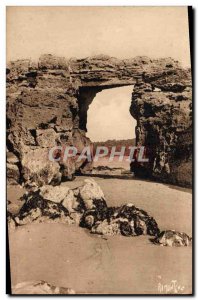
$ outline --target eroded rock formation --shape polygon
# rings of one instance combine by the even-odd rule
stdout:
[[[8,220],[9,230],[15,230],[16,227],[33,223],[54,223],[75,224],[85,228],[89,229],[92,234],[96,234],[108,236],[121,235],[128,237],[144,235],[153,236],[149,239],[152,243],[164,246],[190,246],[192,239],[186,233],[170,230],[163,231],[161,232],[155,219],[144,210],[137,207],[133,204],[129,203],[116,207],[109,207],[108,202],[103,192],[98,184],[92,179],[86,179],[83,185],[70,189],[66,186],[61,185],[57,186],[48,185],[44,186],[33,192],[26,192],[21,199],[24,203],[17,213],[11,213],[12,208],[8,207]]]
[[[83,185],[72,189],[62,185],[54,187],[50,185],[42,187],[36,191],[27,193],[23,195],[22,199],[24,203],[17,214],[13,214],[9,211],[8,218],[9,229],[15,229],[16,226],[20,226],[32,223],[54,223],[76,224],[89,229],[94,233],[106,235],[110,235],[121,234],[125,236],[131,236],[144,235],[157,236],[160,232],[157,224],[153,217],[143,210],[130,203],[117,207],[108,207],[104,194],[99,185],[92,179],[86,179]]]
[[[7,120],[8,182],[13,183],[24,182],[28,185],[41,186],[47,184],[58,184],[65,179],[71,179],[74,173],[90,167],[85,160],[80,162],[74,160],[51,162],[48,157],[49,150],[55,145],[72,145],[77,147],[79,154],[83,147],[90,144],[90,140],[86,135],[87,111],[96,94],[104,89],[128,85],[134,85],[131,108],[131,113],[137,121],[136,136],[137,145],[145,145],[150,162],[146,164],[132,163],[132,169],[136,175],[153,178],[167,182],[183,185],[191,185],[192,123],[192,91],[190,70],[183,69],[178,62],[170,58],[157,60],[152,60],[146,57],[137,57],[133,59],[121,60],[102,55],[83,59],[67,59],[50,55],[42,55],[37,63],[27,60],[21,60],[9,63],[7,67]]]
[[[136,84],[133,91],[132,100],[130,111],[137,121],[136,134],[136,141],[137,145],[145,145],[146,149],[146,155],[149,159],[149,163],[132,163],[131,167],[135,174],[142,177],[151,177],[166,182],[170,182],[177,185],[190,186],[192,183],[192,90],[190,78],[190,73],[181,69],[173,69],[170,64],[170,70],[154,74],[143,74],[142,78]]]

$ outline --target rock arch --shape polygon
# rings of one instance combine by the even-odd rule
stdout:
[[[134,163],[131,167],[137,176],[152,178],[162,181],[186,186],[191,185],[192,173],[192,90],[190,69],[183,69],[178,62],[170,58],[154,60],[144,57],[122,60],[102,55],[80,59],[73,59],[67,60],[62,57],[55,57],[51,55],[42,55],[37,64],[27,60],[21,60],[9,63],[7,67],[7,117],[8,177],[9,181],[14,183],[22,181],[29,185],[56,184],[60,182],[62,178],[68,178],[85,165],[85,162],[81,164],[74,162],[66,163],[50,162],[47,157],[50,147],[57,145],[72,145],[77,146],[79,150],[91,142],[86,136],[86,122],[88,106],[93,100],[97,92],[109,88],[128,85],[134,85],[130,111],[133,117],[137,120],[136,137],[136,144],[146,146],[150,161],[147,165]]]

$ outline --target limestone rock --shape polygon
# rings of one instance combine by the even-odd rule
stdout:
[[[21,163],[22,164],[23,176],[27,184],[31,186],[32,185],[36,184],[37,186],[41,186],[45,184],[56,184],[60,183],[61,179],[60,167],[58,163],[53,161],[50,161],[48,157],[48,151],[44,149],[38,149],[32,150],[24,154]]]
[[[73,191],[69,188],[65,186],[56,186],[46,185],[40,188],[40,194],[44,199],[57,203],[62,203],[63,206],[70,212],[74,212],[74,209],[77,208],[78,204],[78,203],[74,195]]]
[[[14,219],[18,226],[19,225],[25,225],[33,222],[35,223],[39,223],[43,222],[52,223],[56,222],[70,224],[74,223],[72,219],[70,218],[68,210],[60,203],[56,203],[52,201],[45,199],[40,195],[40,191],[39,190],[35,192],[29,192],[22,197],[25,201],[25,202],[19,212],[15,217]]]
[[[11,231],[15,230],[16,226],[16,222],[12,214],[12,212],[11,214],[8,210],[7,215],[7,219],[8,229]]]
[[[120,227],[118,222],[116,221],[115,220],[110,223],[106,220],[104,220],[104,221],[96,223],[91,229],[91,232],[97,234],[105,235],[110,236],[112,236],[120,234]]]
[[[165,89],[163,79],[162,82],[157,81],[157,86],[155,80],[151,83],[145,83],[142,81],[135,85],[132,98],[131,110],[131,114],[138,120],[136,130],[136,145],[145,147],[145,155],[149,162],[143,163],[136,161],[131,163],[131,170],[137,176],[142,177],[153,178],[165,182],[186,186],[191,186],[192,182],[192,113],[191,108],[192,94],[192,90],[184,85],[181,91],[175,84],[170,84],[166,91],[154,91],[155,86]],[[168,85],[168,77],[166,83]],[[187,79],[190,76],[186,75]]]
[[[125,236],[131,236],[146,235],[157,236],[160,232],[156,221],[143,210],[136,207],[133,204],[129,203],[120,207],[113,207],[101,206],[94,209],[85,211],[82,217],[80,225],[87,228],[91,229],[92,234],[93,233],[111,235],[119,234],[120,233]]]
[[[12,152],[7,151],[9,152],[6,153],[7,169],[7,180],[8,184],[18,184],[20,180],[20,173],[18,163],[19,165],[19,160],[17,156]]]
[[[17,294],[22,295],[26,295],[31,294],[29,295],[34,295],[39,294],[37,295],[48,294],[52,295],[59,294],[65,295],[68,294],[75,294],[75,292],[73,289],[64,287],[59,287],[52,285],[47,282],[43,280],[39,281],[29,281],[21,282],[17,284],[12,287],[12,293],[13,295]]]
[[[50,129],[50,128],[48,129],[41,129],[36,130],[36,140],[39,146],[42,147],[52,148],[52,147],[56,146],[56,139],[58,139],[58,135],[56,133],[54,129]]]
[[[191,244],[192,238],[191,238],[185,233],[172,230],[167,230],[161,232],[158,237],[157,237],[153,240],[152,240],[155,244],[159,244],[161,246],[177,247],[184,246],[188,246]]]
[[[54,187],[50,186],[46,186],[41,188],[36,191],[26,192],[22,197],[24,204],[16,214],[9,212],[7,216],[8,220],[9,229],[14,230],[16,226],[26,225],[32,223],[40,223],[44,222],[49,223],[53,223],[76,224],[82,227],[89,229],[91,233],[110,236],[120,234],[124,236],[130,237],[142,235],[149,235],[155,237],[149,241],[164,246],[186,246],[190,245],[192,239],[185,233],[172,230],[168,230],[160,232],[158,225],[154,218],[150,216],[147,212],[137,207],[131,203],[117,207],[108,207],[105,200],[104,200],[102,191],[94,180],[86,180],[84,185],[73,190],[63,186]]]
[[[7,163],[7,179],[9,184],[18,184],[20,179],[20,174],[18,166],[14,164]]]
[[[37,63],[33,63],[30,59],[11,62],[7,66],[7,116],[8,124],[7,129],[8,141],[7,145],[10,152],[14,151],[19,159],[21,173],[21,181],[37,185],[48,184],[53,184],[60,181],[61,177],[65,179],[72,179],[75,173],[91,170],[92,164],[85,159],[80,161],[72,160],[70,164],[61,162],[54,163],[54,168],[49,161],[43,162],[43,168],[37,154],[33,155],[32,151],[38,152],[44,149],[48,151],[54,145],[69,146],[77,146],[79,153],[83,147],[90,145],[91,141],[86,137],[87,111],[96,94],[104,89],[128,85],[134,85],[131,106],[131,114],[137,120],[136,137],[137,146],[146,146],[146,152],[149,157],[149,163],[145,164],[136,162],[131,166],[136,176],[142,176],[165,182],[186,186],[192,186],[191,166],[192,162],[192,86],[190,69],[183,69],[179,62],[171,58],[151,59],[145,56],[122,60],[104,55],[100,55],[79,59],[67,59],[46,54],[41,56]],[[26,158],[26,153],[32,153],[32,158]]]
[[[70,213],[73,212],[74,212],[74,210],[78,208],[78,202],[76,198],[75,198],[72,190],[69,190],[68,193],[64,199],[62,203],[62,204]]]
[[[18,157],[13,153],[11,152],[7,152],[6,154],[7,162],[11,164],[17,164],[19,161]]]
[[[49,200],[53,202],[58,203],[62,202],[66,197],[68,194],[70,189],[68,187],[64,186],[56,186],[46,185],[40,188],[40,194],[44,199]]]
[[[94,202],[94,200],[99,200],[103,199],[104,201],[105,197],[104,194],[99,185],[92,179],[85,179],[85,183],[84,185],[80,190],[79,194],[85,205],[86,209],[92,209],[95,207]]]

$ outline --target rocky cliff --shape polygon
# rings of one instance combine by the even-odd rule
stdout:
[[[121,60],[102,55],[83,59],[68,59],[46,55],[42,55],[37,63],[27,60],[20,60],[9,63],[6,70],[7,76],[7,159],[8,165],[7,169],[8,183],[24,183],[28,185],[58,184],[61,180],[70,179],[75,172],[87,168],[86,160],[79,162],[73,160],[54,162],[49,161],[48,157],[49,149],[56,145],[73,145],[78,148],[79,154],[83,147],[90,144],[90,140],[86,136],[87,111],[97,92],[109,88],[128,85],[134,85],[130,110],[133,117],[137,120],[136,137],[136,144],[146,146],[146,152],[149,157],[149,163],[140,163],[134,162],[131,167],[137,176],[143,176],[181,185],[191,185],[192,137],[192,91],[190,70],[183,69],[178,62],[170,58],[157,60],[152,60],[146,57],[137,57],[133,59]]]
[[[145,145],[146,149],[146,155],[149,159],[149,163],[140,163],[136,162],[131,164],[131,168],[137,176],[151,178],[166,182],[169,182],[177,185],[188,186],[192,186],[192,89],[189,71],[180,70],[171,68],[171,71],[165,71],[161,74],[143,74],[143,78],[138,81],[134,88],[130,110],[131,113],[137,121],[136,134],[136,141],[137,145]]]

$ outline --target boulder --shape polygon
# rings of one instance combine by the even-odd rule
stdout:
[[[111,236],[120,234],[120,227],[119,223],[115,220],[110,223],[106,220],[105,220],[101,222],[97,222],[91,229],[91,233],[99,234],[104,235]]]
[[[74,212],[74,209],[77,208],[78,204],[77,200],[72,190],[66,186],[54,186],[46,185],[40,188],[40,194],[44,199],[57,203],[62,203],[63,206],[70,212]]]
[[[24,153],[22,159],[21,164],[22,162],[22,168],[23,178],[24,178],[27,185],[32,186],[30,185],[42,186],[45,184],[55,184],[53,185],[60,183],[61,179],[60,167],[58,163],[53,161],[50,161],[48,157],[48,153],[47,149],[39,148],[41,149],[35,149],[31,150],[28,152]]]
[[[40,188],[40,194],[44,199],[49,200],[56,203],[59,203],[63,201],[69,192],[70,189],[68,187],[64,186],[56,186],[46,185]]]
[[[127,237],[143,235],[149,235],[154,237],[151,241],[155,244],[166,246],[189,246],[192,239],[185,233],[172,230],[160,231],[156,220],[145,211],[137,207],[131,203],[126,204],[119,207],[108,207],[101,189],[99,185],[92,179],[86,179],[84,185],[76,188],[72,190],[65,186],[56,186],[46,185],[35,191],[26,192],[21,199],[24,203],[18,212],[14,213],[8,212],[8,225],[12,231],[16,226],[42,222],[53,223],[76,224],[82,227],[89,229],[91,233],[110,236],[120,234]]]
[[[51,295],[60,294],[64,295],[69,294],[75,294],[75,292],[73,289],[64,287],[60,287],[52,285],[49,283],[43,280],[39,280],[41,281],[29,281],[21,282],[17,284],[12,287],[12,293],[13,295],[17,294],[22,295],[26,295],[31,294],[29,295],[34,295],[39,294],[37,295],[49,294]]]
[[[18,166],[14,164],[8,163],[7,164],[6,168],[7,170],[7,183],[9,184],[13,184],[17,185],[19,182],[20,178],[20,174]]]
[[[94,202],[94,200],[105,200],[105,197],[103,192],[99,185],[92,179],[85,179],[85,183],[81,189],[80,187],[79,195],[84,202],[86,209],[91,209],[95,207]]]
[[[157,244],[161,246],[178,247],[184,246],[188,246],[191,244],[192,238],[187,235],[186,233],[180,232],[173,230],[167,230],[163,231],[154,239],[151,241],[155,244]]]
[[[18,157],[12,152],[7,152],[6,155],[6,159],[9,164],[17,164],[19,161]]]
[[[69,212],[61,203],[57,203],[50,200],[45,199],[40,195],[40,191],[38,190],[36,191],[26,193],[22,198],[26,201],[25,202],[18,213],[14,218],[15,221],[17,225],[25,225],[33,222],[36,223],[46,222],[49,223],[55,223],[57,222],[69,224],[74,223],[70,216],[69,217]]]
[[[92,233],[112,235],[120,233],[125,236],[131,236],[146,235],[157,236],[160,232],[158,225],[154,218],[147,214],[144,210],[140,209],[133,205],[134,204],[129,203],[120,207],[108,207],[104,205],[91,210],[86,210],[83,215],[81,221],[80,225],[87,228],[91,230]]]

